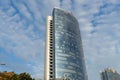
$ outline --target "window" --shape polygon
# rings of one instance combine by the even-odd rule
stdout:
[[[50,78],[53,78],[53,76],[50,76]]]
[[[52,46],[52,44],[49,45]]]
[[[52,55],[50,55],[50,58],[52,58]]]
[[[50,64],[53,64],[53,62],[50,62]]]
[[[51,45],[50,49],[54,48],[52,47]]]
[[[51,40],[50,43],[53,43]]]
[[[54,59],[50,58],[50,62],[51,61]]]
[[[53,67],[51,64],[50,67]]]
[[[51,32],[53,29],[50,29]]]
[[[50,69],[50,71],[53,71],[53,69]]]
[[[53,74],[53,72],[50,72],[50,74]]]
[[[52,55],[52,53],[49,54]]]

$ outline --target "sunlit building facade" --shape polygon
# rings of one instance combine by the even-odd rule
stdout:
[[[120,74],[114,69],[108,68],[106,69],[100,73],[101,77],[101,80],[120,80]]]
[[[46,42],[46,47],[45,64],[45,80],[87,80],[87,77],[85,64],[83,51],[82,47],[82,43],[80,33],[78,21],[76,19],[73,15],[73,14],[64,10],[57,8],[55,8],[54,7],[52,16],[48,16],[47,21]]]

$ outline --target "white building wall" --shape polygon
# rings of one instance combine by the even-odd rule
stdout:
[[[54,59],[52,59],[52,61],[50,60],[52,55],[52,58],[53,58],[53,51],[52,54],[50,54],[51,52],[50,50],[52,49],[50,48],[51,46],[50,45],[51,43],[50,42],[53,41],[53,39],[51,40],[51,38],[50,38],[51,36],[50,34],[51,34],[51,28],[52,26],[51,26],[51,22],[52,22],[52,16],[49,16],[47,17],[47,23],[46,23],[46,48],[45,48],[45,77],[44,77],[44,80],[54,80],[54,67],[52,68],[52,70],[50,70],[51,68],[50,65],[52,65],[53,66],[53,64],[50,64],[50,62],[53,62],[54,63],[54,61],[53,61]],[[52,74],[49,73],[52,72]],[[52,31],[54,31],[52,30]],[[52,46],[52,47],[54,47]],[[53,34],[53,33],[52,33]],[[53,36],[53,35],[52,35]],[[52,43],[53,44],[53,43]],[[52,76],[52,77],[51,77]]]

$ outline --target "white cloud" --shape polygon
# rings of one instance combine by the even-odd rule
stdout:
[[[72,5],[72,1],[70,0],[62,0],[61,3],[61,7],[67,10],[71,10],[72,6],[71,3]]]
[[[120,56],[119,52],[120,52],[118,48],[115,46],[119,46],[120,45],[119,40],[119,27],[120,23],[119,14],[120,9],[115,8],[117,7],[116,5],[118,0],[116,0],[116,2],[113,0],[109,1],[111,2],[106,1],[94,0],[86,0],[82,1],[78,0],[75,0],[75,8],[74,13],[77,17],[79,21],[81,31],[82,35],[83,46],[84,48],[85,58],[86,56],[87,69],[89,80],[100,80],[100,76],[99,71],[100,71],[107,67],[112,67],[118,70],[118,72],[120,72],[118,66],[119,68],[119,57],[117,56]],[[108,7],[105,7],[101,13],[100,9],[101,11],[100,7],[104,5],[111,4],[111,3],[114,5],[108,5]],[[109,14],[102,14],[103,12],[105,13],[112,12]],[[98,14],[97,16],[93,16],[96,14]],[[92,21],[95,21],[95,23],[92,23]],[[113,10],[114,8],[118,10]],[[97,26],[94,26],[95,25]]]
[[[23,61],[26,63],[31,65],[27,65],[21,66],[22,64],[14,61],[14,64],[18,65],[20,65],[16,67],[23,70],[19,70],[17,69],[12,65],[8,67],[10,67],[16,71],[20,72],[25,71],[29,71],[27,72],[34,73],[32,76],[37,77],[42,77],[43,79],[44,61],[43,62],[44,56],[44,47],[45,29],[45,19],[47,15],[51,15],[51,11],[55,6],[59,6],[59,1],[49,1],[45,0],[41,2],[42,1],[36,0],[32,1],[30,0],[22,1],[24,0],[19,1],[15,0],[13,1],[8,3],[3,1],[2,5],[9,5],[10,8],[7,8],[6,12],[4,9],[6,9],[6,6],[0,6],[0,24],[1,22],[0,29],[0,48],[3,48],[8,51],[7,52],[6,54],[11,54],[16,56],[21,60],[19,61]],[[10,56],[6,58],[10,58],[5,61],[8,65],[8,60],[12,58]],[[1,56],[6,57],[5,55],[0,54]],[[48,5],[48,3],[50,4],[51,2],[51,5]],[[13,58],[14,59],[10,61],[12,61],[15,59]],[[31,69],[30,71],[28,70]],[[41,66],[42,64],[43,66]],[[9,4],[10,3],[12,4]]]
[[[28,11],[26,6],[25,5],[21,7],[20,8],[18,6],[18,10],[19,9],[21,10],[19,14],[19,12],[15,13],[16,12],[16,8],[15,8],[11,6],[7,11],[7,13],[4,10],[0,9],[0,24],[1,22],[0,29],[0,48],[4,48],[5,49],[7,53],[5,54],[11,54],[11,56],[13,55],[17,56],[17,57],[20,61],[24,61],[25,62],[21,64],[16,61],[13,61],[15,60],[14,58],[12,59],[10,56],[8,57],[2,54],[0,54],[3,57],[7,57],[5,61],[6,64],[8,65],[9,69],[12,69],[18,72],[22,72],[24,71],[32,73],[32,71],[36,71],[33,69],[37,69],[38,70],[37,68],[33,68],[32,65],[38,63],[40,61],[42,62],[37,65],[33,66],[39,68],[39,65],[44,65],[43,64],[44,44],[44,39],[39,37],[41,37],[42,34],[44,37],[44,33],[41,32],[40,34],[36,33],[38,32],[37,28],[36,30],[35,28],[37,24],[35,24],[31,23],[22,17],[21,14],[25,16],[30,19],[31,17],[31,15],[29,15],[29,11]],[[35,74],[40,76],[41,74],[38,73],[41,71],[39,70],[39,72],[35,72]],[[27,66],[25,63],[27,63],[31,64],[31,66]],[[39,28],[39,31],[42,29],[43,28]],[[9,64],[9,60],[14,62],[10,62]],[[16,15],[12,15],[14,12],[15,14]],[[40,21],[41,18],[37,20]],[[11,65],[14,63],[16,65]],[[43,66],[41,67],[43,70]],[[10,12],[10,15],[7,14],[9,14]],[[19,68],[20,70],[17,69]],[[31,20],[33,20],[34,18]],[[43,74],[43,71],[42,72]]]
[[[33,75],[32,76],[36,78],[40,78],[43,79],[44,77],[44,67],[43,69],[44,66],[43,65],[39,65],[39,64],[38,62],[36,66],[34,66],[30,65],[32,66],[34,71],[33,70]],[[36,73],[37,73],[37,74],[36,75]]]
[[[33,70],[35,75],[32,76],[43,77],[43,67],[45,66],[40,66],[44,64],[43,59],[44,52],[45,26],[45,20],[46,16],[51,15],[51,14],[53,7],[60,7],[64,8],[68,10],[72,10],[73,14],[75,15],[79,22],[82,35],[83,46],[86,59],[87,67],[87,71],[89,76],[89,80],[100,80],[100,78],[99,71],[102,70],[107,67],[111,67],[115,68],[119,70],[120,65],[119,64],[119,59],[120,53],[119,55],[120,49],[120,41],[119,36],[120,38],[119,26],[120,21],[119,17],[120,15],[118,14],[120,10],[119,8],[116,8],[116,4],[118,4],[119,0],[111,0],[107,1],[101,0],[73,0],[75,1],[67,0],[62,0],[62,2],[59,1],[61,0],[42,0],[44,1],[38,0],[28,0],[24,1],[24,0],[19,1],[19,3],[15,0],[13,2],[14,5],[10,5],[10,2],[3,0],[0,4],[3,5],[3,4],[6,6],[0,7],[0,47],[4,48],[10,52],[12,51],[15,55],[19,56],[20,59],[26,61],[30,70],[31,66]],[[109,4],[107,8],[102,6]],[[8,41],[7,44],[5,40],[10,41],[10,44]],[[112,10],[114,9],[118,9],[116,10]],[[103,7],[103,9],[100,8]],[[7,4],[8,6],[5,5]],[[5,9],[6,11],[3,10]],[[110,12],[109,14],[107,13]]]

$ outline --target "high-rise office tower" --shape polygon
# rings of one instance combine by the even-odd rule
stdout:
[[[85,63],[84,58],[83,50],[82,47],[82,43],[80,33],[78,21],[76,19],[73,15],[73,14],[64,10],[58,8],[54,8],[53,11],[52,16],[48,16],[47,18],[46,37],[46,47],[45,64],[45,80],[87,80],[86,71]]]
[[[109,68],[106,69],[100,73],[101,77],[101,80],[120,80],[120,76],[119,72],[118,74],[116,70]]]

